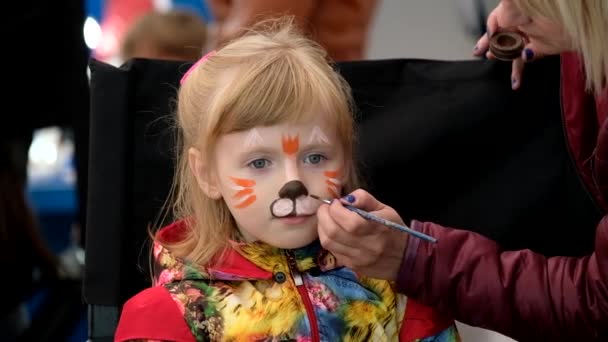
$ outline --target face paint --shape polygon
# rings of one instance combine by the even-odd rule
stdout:
[[[298,152],[299,148],[299,136],[297,135],[294,137],[290,137],[289,135],[285,136],[285,134],[282,138],[282,146],[283,152],[289,156],[293,156],[294,155]]]
[[[327,178],[325,182],[326,182],[328,192],[335,198],[338,198],[341,191],[341,187],[342,183],[340,179],[338,178],[341,176],[341,172],[338,170],[334,170],[336,171],[325,171],[324,174]]]
[[[256,146],[260,146],[264,143],[263,139],[256,128],[252,128],[254,129],[251,129],[247,136],[245,140],[245,148],[247,149],[251,149],[255,147]]]
[[[274,217],[279,218],[293,216],[301,216],[310,215],[316,211],[314,204],[312,199],[308,197],[308,191],[302,182],[297,180],[286,182],[286,184],[279,190],[279,198],[273,201],[270,206],[270,212]]]
[[[306,123],[257,126],[247,130],[224,134],[219,138],[214,151],[215,160],[214,173],[219,175],[218,188],[232,215],[243,241],[260,241],[282,248],[296,248],[306,245],[318,237],[316,215],[320,202],[308,195],[313,194],[326,198],[330,197],[332,193],[339,194],[342,186],[345,162],[344,151],[334,123],[326,120],[320,114],[319,119]],[[333,178],[332,187],[326,182]],[[331,265],[331,259],[325,262]]]
[[[319,126],[314,126],[308,143],[311,144],[325,144],[329,145],[330,141],[326,134],[323,132]]]
[[[240,209],[245,208],[255,202],[256,198],[253,187],[254,187],[256,183],[254,180],[232,177],[230,177],[232,181],[237,185],[232,187],[232,189],[237,190],[236,194],[232,197],[240,202],[234,206]]]

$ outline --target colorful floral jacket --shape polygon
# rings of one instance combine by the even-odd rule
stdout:
[[[115,336],[115,341],[140,340],[185,341],[450,341],[460,341],[453,320],[443,318],[432,309],[418,304],[395,292],[392,283],[358,276],[349,269],[333,267],[333,258],[316,242],[306,247],[294,250],[284,250],[261,243],[237,244],[223,256],[221,267],[211,268],[201,267],[177,258],[159,244],[155,245],[154,254],[160,273],[155,286],[139,293],[125,303]],[[179,235],[185,228],[184,222],[178,222],[161,230],[163,240]]]

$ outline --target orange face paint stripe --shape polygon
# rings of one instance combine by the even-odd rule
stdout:
[[[335,190],[333,188],[329,187],[327,189],[330,194],[333,198],[337,198],[339,197]]]
[[[331,196],[335,198],[339,197],[338,193],[340,190],[340,180],[338,179],[341,175],[342,174],[341,170],[329,170],[324,172],[324,175],[329,178],[325,180],[326,184],[328,185],[327,189]]]
[[[324,175],[330,178],[337,178],[342,173],[338,170],[334,171],[326,171],[325,170]]]
[[[247,188],[242,190],[241,190],[236,193],[233,197],[233,198],[238,199],[250,194],[252,194],[254,191],[255,190],[251,188]]]
[[[245,187],[251,187],[255,186],[256,182],[254,180],[238,178],[234,177],[230,177],[234,183],[240,186]]]
[[[327,180],[325,181],[328,186],[331,187],[336,187],[337,189],[338,185],[338,184],[335,183],[330,180]]]
[[[297,153],[299,149],[299,136],[296,135],[295,137],[285,136],[282,137],[282,144],[283,152],[288,155],[293,155]]]
[[[256,197],[255,195],[251,195],[244,201],[235,206],[235,208],[241,209],[247,207],[256,201]]]

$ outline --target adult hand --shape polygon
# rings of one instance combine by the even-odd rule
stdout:
[[[474,50],[474,55],[479,56],[485,54],[488,59],[495,59],[494,55],[488,50],[490,38],[496,33],[502,31],[516,31],[522,34],[524,38],[525,44],[521,57],[514,60],[512,66],[511,83],[514,90],[520,88],[524,63],[541,58],[548,55],[558,54],[564,51],[572,48],[571,40],[560,25],[553,21],[545,17],[538,16],[530,17],[524,14],[517,6],[513,0],[502,0],[494,10],[489,15],[487,21],[487,33],[480,38],[477,43]]]
[[[321,245],[335,256],[339,265],[346,266],[363,275],[375,278],[389,280],[396,280],[408,240],[408,235],[380,224],[365,219],[344,207],[342,203],[354,206],[391,221],[402,224],[402,220],[395,210],[378,201],[366,191],[360,189],[355,191],[340,201],[336,200],[330,205],[321,205],[317,211],[318,221],[318,229]]]

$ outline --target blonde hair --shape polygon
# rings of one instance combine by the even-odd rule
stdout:
[[[206,42],[207,34],[207,27],[203,19],[194,13],[183,10],[172,10],[168,12],[149,12],[139,17],[131,26],[123,38],[121,48],[121,57],[125,60],[138,57],[147,58],[160,58],[175,59],[187,61],[193,61],[201,57]]]
[[[256,126],[267,126],[285,123],[305,123],[321,112],[336,126],[339,138],[343,144],[346,157],[344,191],[352,191],[358,183],[353,156],[354,126],[350,89],[344,79],[328,64],[326,53],[320,46],[297,31],[291,17],[263,22],[216,52],[194,69],[181,86],[178,96],[177,121],[181,139],[177,159],[178,163],[172,191],[174,219],[187,219],[188,228],[184,239],[176,243],[161,242],[176,255],[205,266],[220,252],[225,251],[230,239],[236,231],[235,222],[223,199],[217,200],[210,199],[201,190],[188,165],[188,148],[199,147],[203,159],[208,165],[212,164],[213,151],[219,136],[229,133],[247,130]]]
[[[608,74],[608,2],[604,0],[515,0],[518,7],[529,16],[542,16],[558,22],[563,26],[572,39],[575,46],[582,56],[585,70],[588,90],[592,90],[599,94],[606,86]]]

